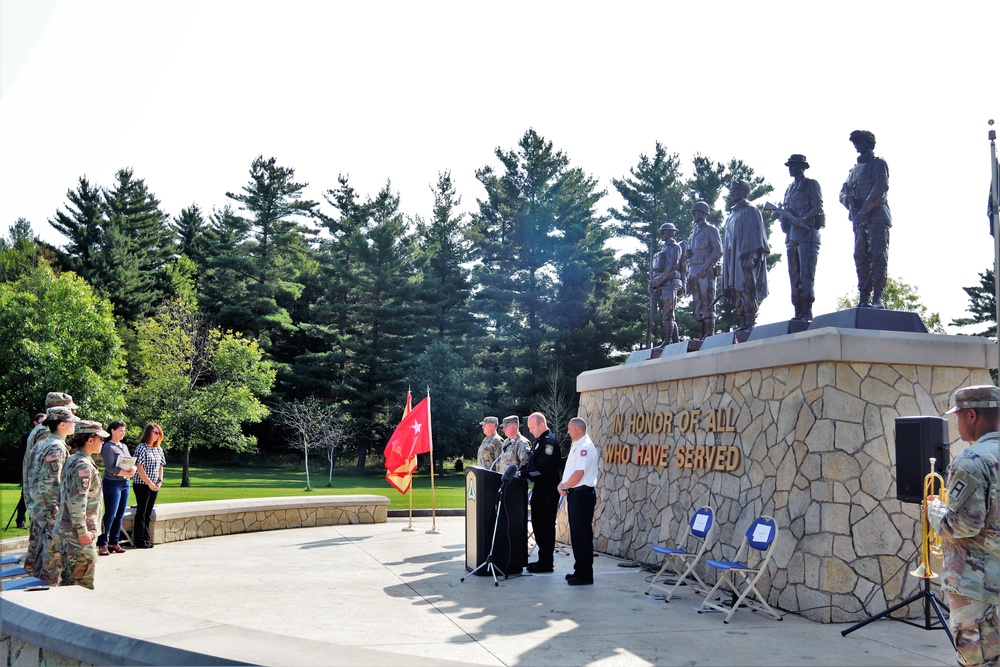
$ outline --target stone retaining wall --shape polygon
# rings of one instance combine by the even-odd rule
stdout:
[[[673,459],[664,466],[602,461],[594,532],[598,551],[645,562],[659,562],[651,547],[684,536],[691,513],[705,503],[716,509],[718,526],[711,552],[713,558],[732,559],[745,531],[756,515],[774,516],[780,531],[768,584],[758,585],[772,604],[820,622],[860,621],[914,592],[920,581],[908,575],[922,534],[917,505],[896,501],[894,427],[897,416],[943,415],[953,390],[964,385],[991,383],[987,367],[995,362],[996,346],[981,338],[824,329],[624,367],[585,373],[578,378],[582,416],[588,421],[592,438],[602,453],[615,446],[734,446],[743,454],[739,468],[731,472],[678,466]],[[616,415],[693,411],[723,410],[730,419],[731,433],[692,429],[691,433],[616,433]],[[910,605],[909,614],[922,615],[921,605]],[[966,445],[953,444],[952,455]],[[950,437],[958,438],[953,422]]]
[[[362,523],[384,523],[387,519],[388,497],[373,495],[352,495],[348,496],[279,497],[232,500],[171,503],[154,506],[150,529],[154,544],[197,538],[267,530]],[[125,529],[131,533],[135,507],[130,507],[123,522]]]

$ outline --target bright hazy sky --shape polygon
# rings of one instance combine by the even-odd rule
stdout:
[[[985,210],[991,169],[987,119],[1000,120],[997,62],[1000,3],[792,2],[441,2],[186,0],[134,2],[0,0],[0,232],[23,216],[46,241],[65,242],[47,223],[83,174],[97,185],[110,186],[118,168],[133,167],[172,217],[194,202],[207,213],[248,182],[250,164],[257,155],[273,156],[309,186],[306,195],[318,201],[343,172],[362,196],[374,195],[389,179],[406,214],[429,217],[433,200],[429,189],[440,171],[450,170],[467,211],[483,193],[473,171],[495,161],[494,148],[513,149],[525,131],[532,127],[608,190],[604,206],[621,205],[610,179],[624,176],[659,141],[681,157],[686,172],[696,152],[723,162],[737,156],[768,179],[779,201],[790,179],[784,163],[791,153],[805,153],[823,190],[828,218],[819,260],[815,314],[833,311],[836,298],[856,289],[850,222],[836,197],[857,155],[847,137],[854,128],[872,131],[891,172],[888,196],[893,218],[888,274],[916,286],[924,304],[947,322],[966,313],[964,286],[973,285],[995,257]],[[761,305],[760,324],[792,317],[785,261],[769,272],[770,295]],[[783,252],[783,236],[775,224],[771,248]]]

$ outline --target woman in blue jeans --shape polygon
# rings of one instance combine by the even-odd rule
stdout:
[[[126,424],[122,421],[113,421],[109,425],[110,438],[103,444],[101,452],[105,470],[103,481],[103,495],[105,510],[103,520],[103,531],[98,538],[97,544],[99,556],[126,552],[119,544],[120,531],[123,517],[128,505],[129,495],[129,481],[135,474],[135,466],[123,471],[119,466],[122,457],[130,457],[127,446],[122,442],[126,429]]]

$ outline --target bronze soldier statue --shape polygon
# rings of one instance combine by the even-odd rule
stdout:
[[[714,333],[716,313],[715,309],[717,277],[721,274],[721,267],[719,263],[723,254],[720,233],[708,218],[710,208],[706,202],[700,201],[693,205],[691,209],[694,220],[694,225],[686,249],[687,277],[687,288],[692,297],[692,307],[694,315],[699,324],[699,338],[703,340]]]
[[[663,248],[654,255],[649,286],[651,294],[658,294],[664,335],[663,341],[660,347],[664,347],[669,344],[679,342],[679,332],[675,319],[675,308],[678,297],[684,295],[685,256],[684,247],[674,239],[678,228],[671,223],[665,223],[659,227]]]
[[[730,186],[730,193],[733,203],[724,227],[722,287],[724,298],[734,307],[739,319],[739,330],[746,332],[754,328],[760,301],[767,296],[766,258],[770,251],[762,217],[759,211],[747,201],[750,191],[750,184],[744,180],[734,180]]]
[[[891,216],[886,197],[888,186],[888,167],[884,160],[874,155],[875,137],[871,131],[855,130],[849,136],[859,154],[856,165],[852,168],[840,194],[840,201],[849,211],[849,217],[853,224],[855,239],[854,259],[856,267],[860,297],[859,307],[883,308],[883,292],[886,285],[888,250],[891,222]]]
[[[786,189],[783,206],[779,208],[767,206],[773,210],[772,219],[779,220],[786,237],[787,260],[791,287],[791,298],[794,309],[794,319],[807,322],[813,320],[812,307],[815,298],[814,283],[820,243],[820,230],[825,224],[821,189],[818,181],[804,177],[804,170],[810,167],[804,155],[794,153],[785,164],[794,180]]]

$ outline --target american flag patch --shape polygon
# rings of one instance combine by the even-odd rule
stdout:
[[[82,478],[91,476],[91,471],[88,469],[80,469],[82,470],[78,470],[78,476]]]
[[[57,461],[58,459],[58,454],[54,452],[45,457],[45,461],[50,462]]]

